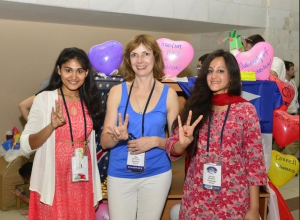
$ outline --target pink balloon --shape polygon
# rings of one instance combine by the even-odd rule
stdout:
[[[96,211],[96,220],[109,220],[109,216],[108,205],[107,203],[101,203]]]
[[[235,56],[240,68],[240,71],[249,72],[255,72],[257,81],[258,80],[264,80],[268,79],[270,75],[270,71],[274,55],[273,47],[268,43],[266,42],[260,42],[256,44],[248,51],[239,53]]]
[[[175,77],[189,65],[193,58],[194,54],[194,50],[193,48],[188,42],[184,41],[175,41],[165,38],[161,38],[157,40],[157,42],[162,52],[165,67],[164,71],[165,75],[171,77]]]

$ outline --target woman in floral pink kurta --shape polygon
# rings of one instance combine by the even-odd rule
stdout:
[[[180,215],[180,219],[242,219],[249,207],[249,185],[266,185],[266,178],[263,151],[262,153],[261,137],[259,127],[259,123],[254,106],[249,103],[239,103],[237,104],[232,104],[230,109],[223,136],[223,146],[221,151],[222,163],[222,187],[221,191],[207,190],[202,188],[203,162],[210,162],[215,163],[220,151],[220,135],[225,116],[226,111],[222,111],[220,115],[213,114],[210,132],[211,131],[209,159],[206,159],[207,133],[208,127],[208,122],[204,124],[199,134],[197,155],[191,159],[185,182]],[[178,141],[178,132],[173,134],[168,142],[167,149],[174,143]]]
[[[182,126],[179,120],[174,128],[174,132],[167,142],[166,150],[172,160],[178,159],[185,146],[189,153],[193,155],[193,151],[189,151],[192,146],[191,140],[195,140],[194,150],[195,148],[194,156],[192,156],[185,181],[179,219],[182,220],[220,220],[233,219],[238,220],[251,219],[258,219],[258,202],[259,196],[250,192],[251,186],[265,185],[267,179],[266,174],[259,122],[255,107],[250,103],[235,94],[231,96],[227,92],[229,86],[220,86],[226,79],[223,75],[233,69],[227,68],[229,59],[233,59],[227,52],[221,51],[215,51],[208,61],[204,63],[204,68],[208,73],[200,79],[197,80],[191,97],[180,116],[182,121],[186,123]],[[208,87],[212,90],[213,94],[210,99],[212,104],[211,111],[212,118],[210,124],[209,151],[207,149],[209,114],[200,117],[197,113],[197,108],[201,109],[201,105],[194,104],[199,99],[199,95],[192,95],[196,92],[204,94],[197,90],[197,86],[204,82],[204,77],[207,78]],[[222,167],[221,184],[221,190],[211,190],[203,188],[203,171],[204,163],[220,163]],[[223,133],[222,144],[221,143],[221,132],[228,106],[229,110]],[[227,73],[230,83],[234,81],[231,73]],[[184,143],[183,136],[191,141]],[[225,93],[215,93],[215,91],[225,91]],[[224,71],[219,71],[219,67],[223,67]],[[210,85],[211,77],[214,84]],[[217,59],[220,55],[225,58]],[[254,187],[257,192],[258,187]],[[251,193],[253,198],[251,203]],[[196,130],[199,123],[200,127]],[[224,88],[227,90],[220,90]]]

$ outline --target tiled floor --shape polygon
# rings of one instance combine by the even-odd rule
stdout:
[[[290,205],[289,208],[291,211],[291,213],[294,218],[294,220],[299,220],[300,218],[299,218],[299,175],[296,177],[295,177],[283,186],[279,188],[279,190],[284,199],[288,202],[286,203],[289,204],[289,200],[294,198],[298,198],[297,200],[293,200],[293,204]],[[295,206],[293,205],[298,202],[298,204]],[[297,207],[298,207],[298,209],[294,208]]]
[[[3,220],[24,220],[28,219],[27,216],[24,216],[20,213],[24,210],[28,210],[28,208],[21,208],[23,209],[16,210],[2,211],[0,208],[0,219]]]
[[[299,176],[295,177],[288,182],[288,183],[283,186],[279,188],[279,190],[285,200],[290,201],[293,203],[293,207],[292,205],[289,207],[291,211],[291,213],[294,218],[294,220],[299,220],[299,209],[294,208],[296,207],[300,208],[299,207]],[[25,208],[18,210],[3,211],[0,210],[0,219],[3,220],[23,220],[27,219],[27,216],[22,216],[21,213]],[[295,201],[298,202],[298,205],[295,205]],[[294,199],[298,197],[298,199]],[[293,199],[293,201],[290,200]]]

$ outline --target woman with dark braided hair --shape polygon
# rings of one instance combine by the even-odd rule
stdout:
[[[91,65],[87,56],[83,50],[76,48],[66,48],[60,54],[55,64],[53,72],[50,79],[49,85],[35,97],[28,117],[28,121],[22,134],[20,140],[23,154],[30,154],[36,151],[30,182],[30,190],[29,219],[95,219],[95,209],[102,198],[101,186],[96,156],[95,131],[99,129],[101,117],[101,101],[94,80]]]
[[[259,121],[255,108],[252,104],[240,97],[241,91],[241,81],[239,67],[233,55],[223,50],[217,50],[208,56],[204,63],[193,88],[192,93],[180,115],[173,125],[173,133],[166,143],[166,150],[171,160],[176,160],[187,151],[191,158],[185,181],[180,211],[180,220],[235,219],[259,220],[259,185],[265,185],[267,180],[265,168]]]

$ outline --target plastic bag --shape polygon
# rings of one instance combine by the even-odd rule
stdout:
[[[7,151],[4,157],[6,161],[7,162],[11,162],[15,159],[20,156],[22,156],[22,154],[20,150],[15,150],[11,149]]]
[[[2,146],[1,144],[0,149],[0,157],[5,156],[6,152],[7,152]]]
[[[15,159],[20,156],[23,156],[29,159],[29,156],[27,155],[23,155],[20,150],[20,146],[19,143],[16,144],[14,148],[12,148],[12,139],[11,139],[7,141],[2,143],[0,147],[0,157],[2,157],[3,156],[6,161],[6,162],[10,163],[11,162]]]

